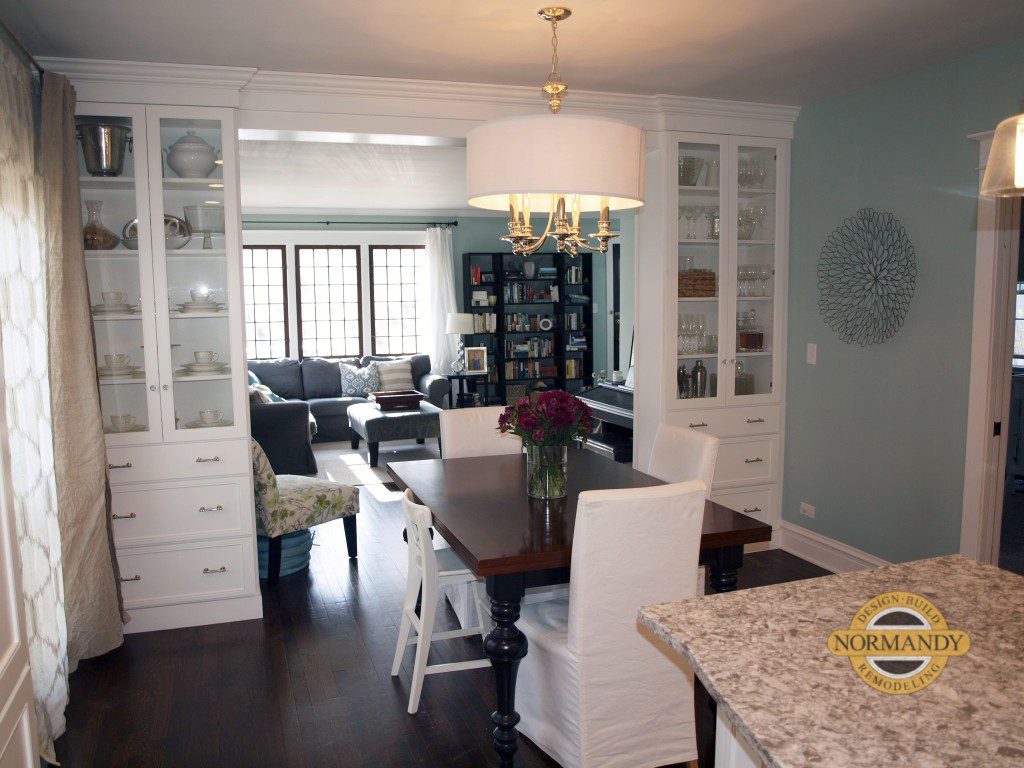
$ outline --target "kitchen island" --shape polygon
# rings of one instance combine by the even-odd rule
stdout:
[[[1024,766],[1024,578],[956,555],[641,608],[639,622],[686,659],[717,705],[716,768],[767,766],[774,768],[853,768],[886,765],[942,768],[959,766],[1016,767]],[[915,593],[933,603],[951,628],[967,632],[971,642],[967,655],[950,658],[938,678],[919,691],[897,695],[878,691],[859,679],[849,659],[831,654],[828,644],[830,632],[848,629],[856,612],[876,595],[899,591]]]

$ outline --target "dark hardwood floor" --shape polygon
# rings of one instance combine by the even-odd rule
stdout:
[[[66,767],[115,766],[184,768],[285,767],[330,768],[431,766],[437,768],[496,765],[489,739],[489,714],[493,706],[492,674],[486,669],[427,677],[418,715],[406,714],[412,651],[408,652],[401,676],[389,677],[405,580],[406,558],[398,496],[383,486],[366,486],[359,521],[359,562],[348,561],[340,520],[317,529],[310,571],[282,578],[275,590],[263,592],[264,620],[131,635],[119,649],[103,657],[83,662],[71,678],[66,734],[57,742],[57,756]],[[749,555],[740,577],[741,589],[822,575],[824,570],[778,550]],[[482,656],[479,638],[435,643],[431,659],[449,661]],[[557,765],[523,739],[516,766],[529,767]],[[440,621],[455,625],[450,608]]]

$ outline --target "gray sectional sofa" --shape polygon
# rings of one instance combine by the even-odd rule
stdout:
[[[287,401],[305,401],[316,422],[314,442],[323,442],[349,440],[351,435],[347,415],[348,408],[351,404],[368,402],[366,397],[342,396],[342,385],[338,361],[319,358],[305,358],[300,361],[292,359],[249,361],[248,368],[259,378],[260,382]],[[422,354],[409,356],[415,388],[425,395],[425,399],[439,407],[450,390],[450,381],[444,376],[430,373],[431,365],[429,356]],[[365,356],[340,361],[363,368],[372,361],[397,360],[403,357]],[[279,407],[281,403],[267,403],[252,408],[269,409]],[[256,417],[254,412],[254,434]]]

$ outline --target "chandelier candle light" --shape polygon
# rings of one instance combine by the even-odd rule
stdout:
[[[606,252],[609,240],[619,235],[611,230],[610,211],[634,208],[643,205],[645,166],[645,129],[628,123],[603,117],[558,115],[569,88],[557,71],[557,25],[572,14],[568,8],[550,7],[539,10],[538,16],[552,25],[552,69],[541,90],[548,102],[551,114],[492,120],[470,130],[467,136],[467,187],[470,206],[509,212],[508,233],[501,238],[511,243],[515,254],[533,254],[552,236],[558,252],[577,255],[581,249]],[[580,221],[583,213],[599,212],[597,231],[583,236]],[[544,231],[536,236],[530,219],[534,211],[548,214]]]

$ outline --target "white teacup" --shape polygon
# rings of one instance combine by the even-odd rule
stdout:
[[[122,353],[116,353],[114,354],[108,354],[104,355],[104,362],[108,368],[120,368],[127,367],[131,362],[131,358],[129,355]]]
[[[210,300],[211,294],[209,290],[205,289],[194,289],[189,291],[193,303],[208,303]]]
[[[136,416],[129,414],[116,414],[109,417],[112,426],[116,429],[126,429],[134,425],[136,421]]]
[[[199,410],[199,415],[202,422],[209,424],[215,423],[221,421],[222,413],[220,410],[210,409]]]
[[[102,292],[101,294],[104,305],[112,306],[121,305],[125,303],[127,299],[127,294],[124,292]]]
[[[195,361],[199,364],[209,364],[215,362],[217,359],[217,353],[212,351],[196,351],[194,354]]]

